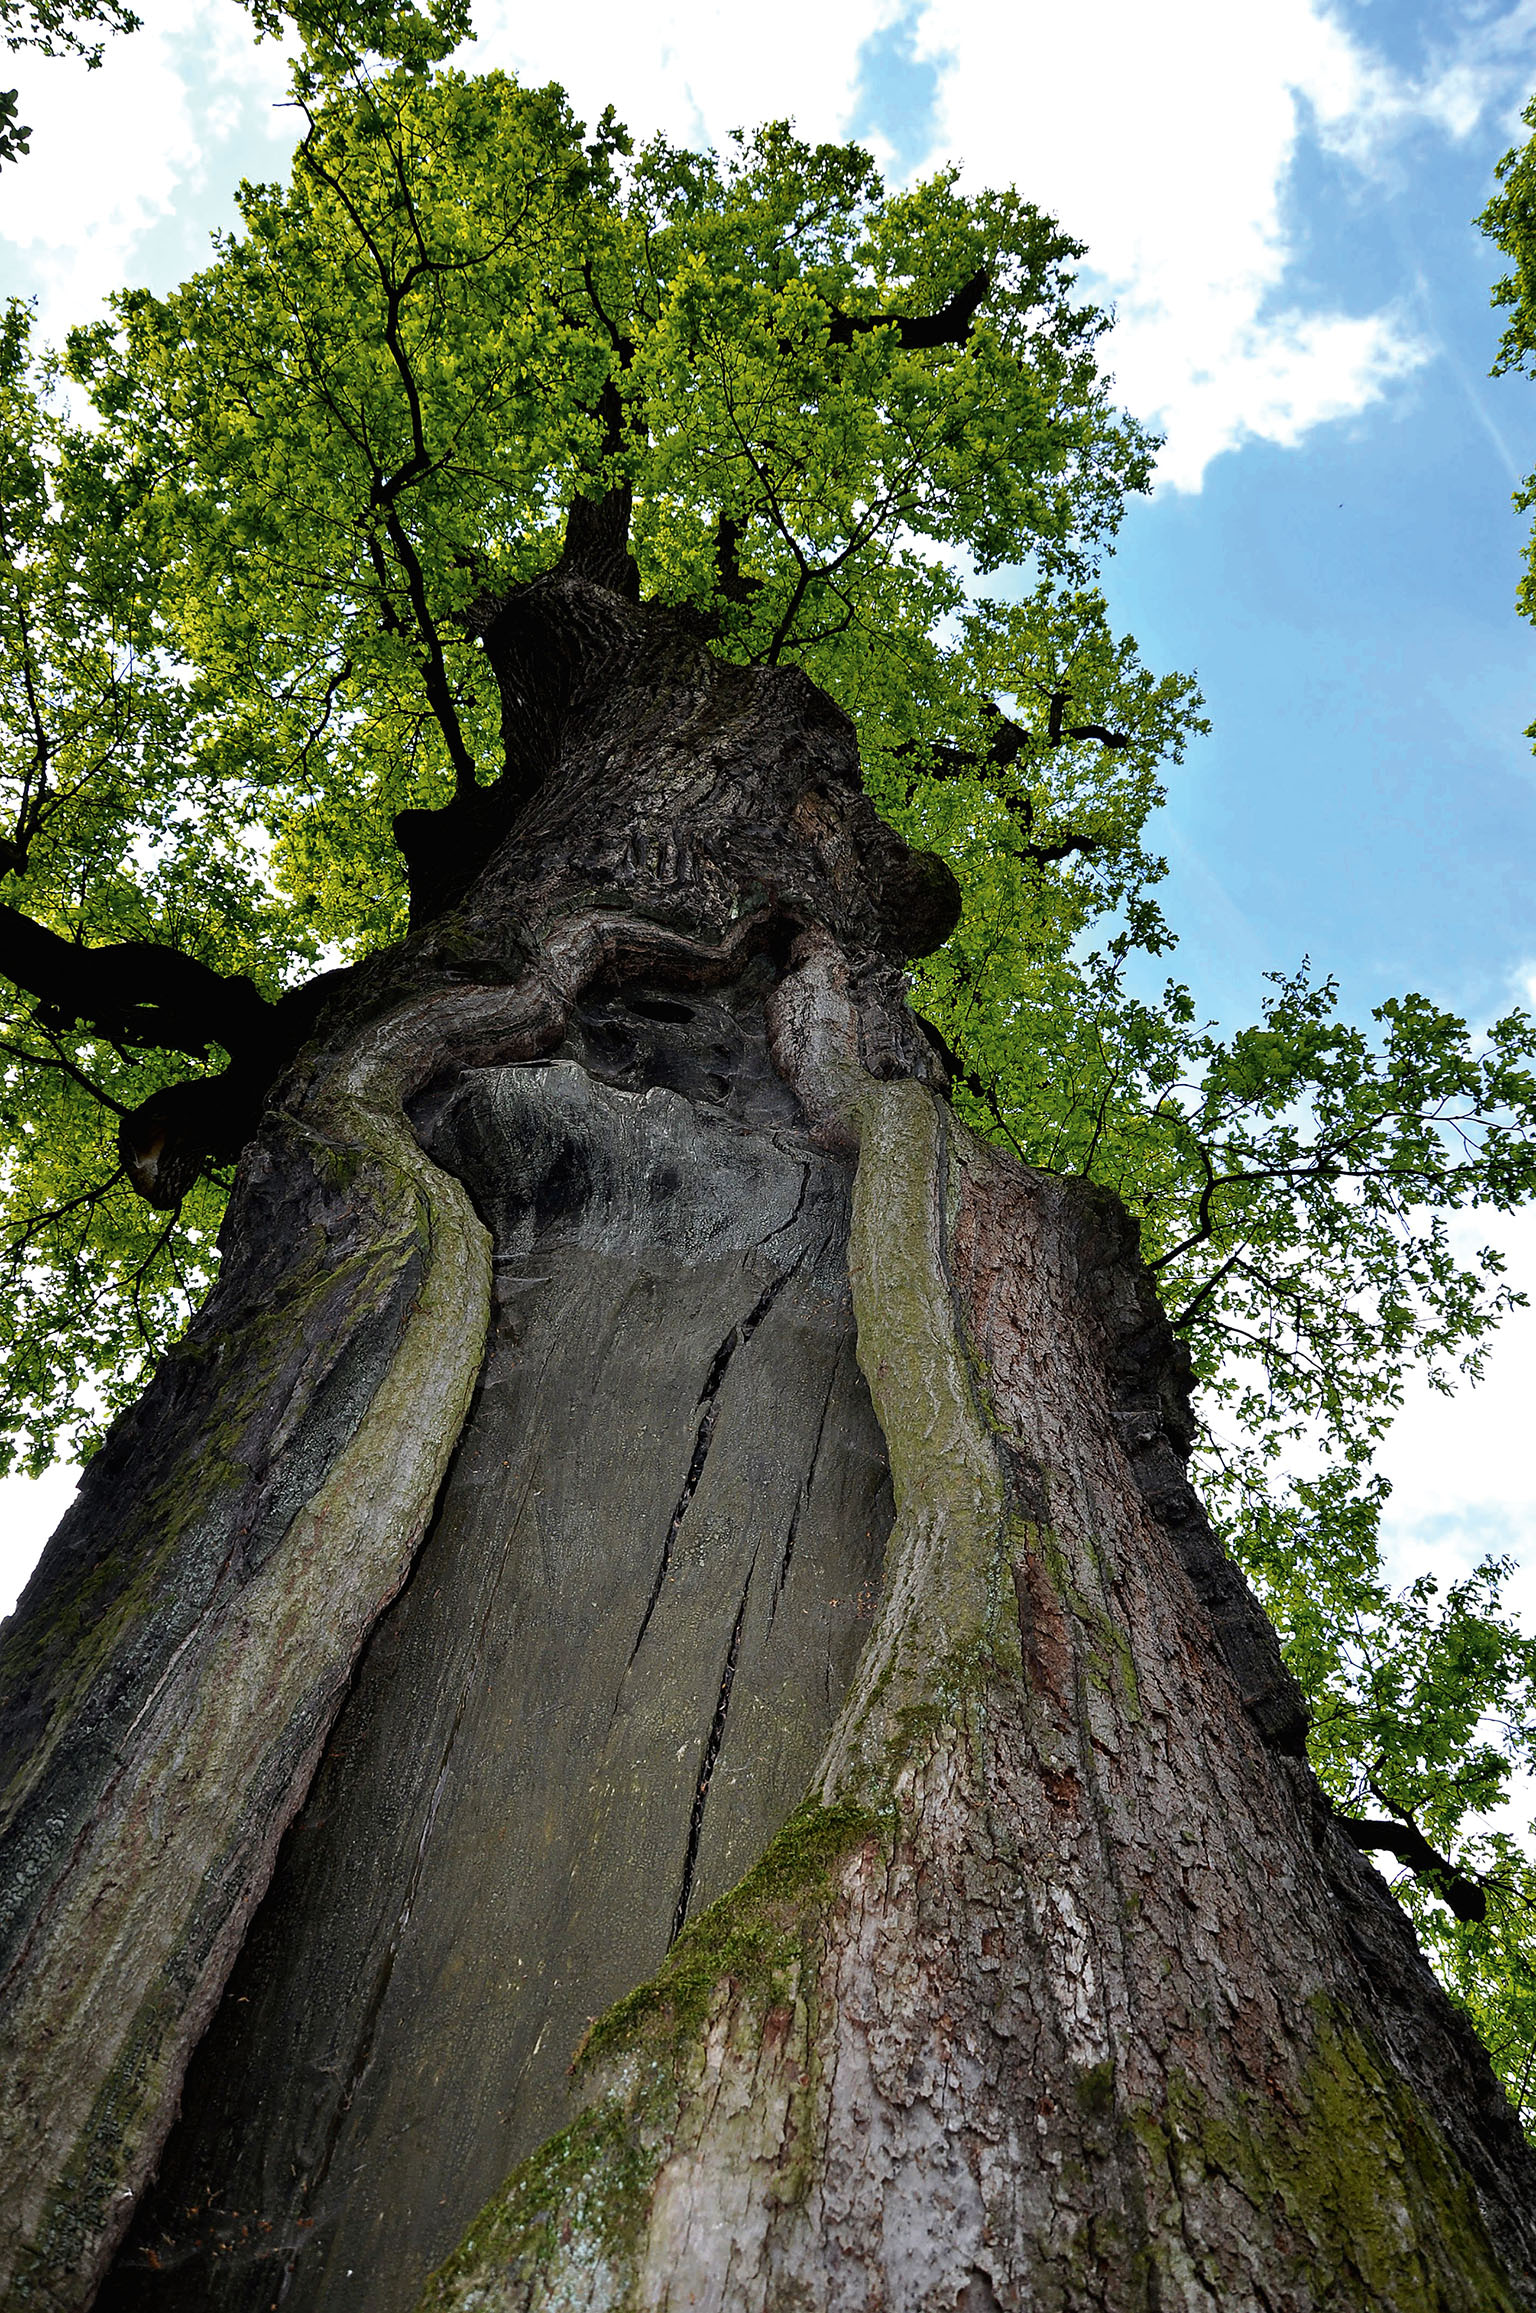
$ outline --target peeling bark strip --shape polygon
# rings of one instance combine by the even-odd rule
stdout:
[[[881,1612],[807,1805],[743,1884],[687,1929],[658,1977],[596,2026],[585,2058],[594,2098],[578,2121],[514,2174],[421,2300],[434,2313],[772,2308],[1286,2308],[1496,2313],[1536,2304],[1536,2206],[1529,2158],[1472,2034],[1432,1982],[1396,1903],[1337,1833],[1294,1746],[1295,1720],[1276,1650],[1203,1566],[1192,1499],[1140,1474],[1154,1432],[1177,1462],[1183,1413],[1172,1346],[1111,1201],[1025,1171],[970,1139],[919,1086],[898,1083],[864,1095],[852,1262],[862,1358],[889,1446],[897,1503]]]

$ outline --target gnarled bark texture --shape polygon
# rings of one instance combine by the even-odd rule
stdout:
[[[99,1457],[5,1638],[1,2304],[63,2308],[914,2308],[1536,2307],[1536,2174],[1480,2049],[1433,1983],[1384,1885],[1337,1832],[1304,1763],[1302,1713],[1268,1625],[1214,1543],[1182,1472],[1190,1434],[1179,1361],[1118,1206],[984,1149],[949,1116],[942,1064],[902,999],[901,967],[954,920],[945,871],[907,852],[863,799],[852,729],[798,673],[721,667],[677,619],[570,565],[482,618],[508,712],[504,779],[403,833],[421,921],[407,944],[342,981],[243,1156],[214,1300]]]

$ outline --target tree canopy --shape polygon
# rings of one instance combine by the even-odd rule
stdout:
[[[780,122],[707,153],[630,139],[611,110],[589,133],[560,92],[434,66],[455,26],[383,10],[369,42],[394,65],[366,72],[344,32],[315,18],[297,84],[306,126],[286,185],[248,185],[207,270],[167,296],[125,290],[107,319],[37,353],[18,303],[0,334],[2,1225],[10,1290],[0,1346],[6,1449],[30,1468],[91,1442],[208,1283],[229,1167],[327,982],[450,903],[476,859],[427,844],[425,814],[452,801],[484,849],[524,800],[529,736],[478,644],[497,603],[556,561],[572,528],[612,538],[612,583],[664,603],[728,660],[801,666],[856,722],[871,796],[902,833],[950,862],[966,900],[959,930],[915,975],[913,998],[954,1055],[961,1113],[1031,1163],[1092,1176],[1126,1199],[1204,1390],[1203,1484],[1278,1623],[1312,1705],[1318,1772],[1376,1850],[1399,1856],[1423,1931],[1528,2111],[1536,2033],[1531,1868],[1511,1841],[1476,1830],[1518,1761],[1536,1765],[1536,1651],[1500,1606],[1501,1565],[1395,1597],[1382,1572],[1373,1455],[1417,1362],[1443,1384],[1476,1365],[1511,1293],[1495,1252],[1461,1258],[1449,1222],[1464,1207],[1511,1211],[1536,1190],[1536,1034],[1520,1012],[1480,1032],[1415,995],[1382,1006],[1367,1031],[1305,965],[1276,977],[1257,1023],[1220,1036],[1175,981],[1148,824],[1203,712],[1192,677],[1152,671],[1113,626],[1095,575],[1130,496],[1149,487],[1157,444],[1118,409],[1099,359],[1109,317],[1077,296],[1078,245],[1013,191],[967,194],[952,171],[891,191],[858,146],[808,146]],[[189,1165],[156,1169],[171,1113],[198,1121]]]

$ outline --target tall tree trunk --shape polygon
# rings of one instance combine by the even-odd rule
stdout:
[[[1476,2041],[1437,1989],[1384,1885],[1337,1832],[1302,1758],[1302,1713],[1268,1625],[1213,1541],[1182,1473],[1190,1435],[1182,1367],[1117,1205],[985,1149],[947,1111],[942,1062],[902,999],[901,963],[947,935],[955,905],[945,871],[906,850],[864,801],[852,728],[797,672],[723,668],[674,615],[635,605],[593,551],[484,617],[516,747],[498,784],[401,827],[421,928],[347,980],[243,1157],[212,1302],[94,1462],[4,1641],[4,2305],[69,2308],[754,2307],[1536,2307],[1536,2171]]]

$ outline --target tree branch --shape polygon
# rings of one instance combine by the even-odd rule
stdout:
[[[204,1056],[213,1042],[234,1053],[262,1038],[275,1008],[267,1004],[247,976],[223,976],[198,960],[152,942],[123,942],[93,949],[70,941],[7,905],[0,905],[0,973],[37,1001],[39,1021],[48,1028],[82,1025],[117,1043]]]
[[[1029,731],[1006,716],[995,701],[987,703],[986,712],[994,728],[985,750],[965,749],[945,740],[927,744],[931,776],[941,779],[1009,767],[1025,749],[1040,744],[1054,747],[1070,740],[1093,740],[1110,750],[1128,750],[1133,744],[1132,738],[1095,722],[1066,727],[1063,717],[1070,690],[1061,687],[1046,693],[1049,701],[1047,730],[1043,733]],[[894,752],[908,757],[922,751],[919,742],[908,742]]]
[[[438,270],[426,256],[408,187],[401,178],[406,210],[421,253],[418,263],[398,278],[342,181],[323,165],[314,150],[315,124],[311,117],[309,132],[299,148],[299,159],[342,205],[374,264],[384,302],[382,335],[404,395],[412,455],[391,474],[373,458],[369,508],[381,514],[388,540],[403,573],[421,652],[420,673],[453,770],[457,793],[472,791],[477,784],[476,765],[462,733],[439,629],[431,611],[423,568],[397,503],[405,489],[432,473],[436,463],[428,448],[421,394],[400,327],[405,300],[419,279]],[[399,620],[391,604],[386,612],[386,625]],[[375,542],[369,533],[369,549],[379,570]]]
[[[36,1001],[36,1019],[45,1034],[78,1025],[116,1045],[177,1052],[204,1059],[213,1044],[230,1053],[231,1065],[220,1073],[166,1086],[126,1113],[62,1056],[56,1063],[117,1113],[122,1167],[138,1193],[161,1209],[174,1209],[208,1163],[233,1159],[255,1127],[272,1081],[312,1032],[321,1011],[348,971],[327,972],[269,1003],[246,975],[222,975],[198,960],[152,942],[125,942],[91,948],[64,938],[8,906],[0,905],[0,973]],[[35,1054],[39,1067],[56,1064]]]
[[[865,334],[877,328],[894,328],[903,350],[930,350],[947,345],[963,346],[970,338],[976,314],[991,286],[990,270],[981,266],[937,313],[926,316],[909,316],[885,313],[871,316],[851,316],[829,303],[829,344],[851,345],[856,335]]]
[[[1048,844],[1025,843],[1020,849],[1018,856],[1022,859],[1042,866],[1055,863],[1071,855],[1087,856],[1107,848],[1108,839],[1086,834],[1070,834],[1056,842]]]
[[[43,1030],[55,1048],[50,1054],[39,1053],[5,1039],[0,1039],[0,1051],[26,1066],[54,1068],[74,1082],[102,1107],[122,1118],[128,1113],[103,1087],[97,1084],[65,1054],[57,1049],[58,1039],[49,1031]]]
[[[1359,1851],[1385,1851],[1393,1854],[1418,1876],[1424,1878],[1443,1897],[1456,1917],[1465,1922],[1480,1922],[1486,1918],[1486,1892],[1478,1881],[1464,1873],[1433,1847],[1411,1821],[1355,1818],[1336,1813],[1335,1820],[1345,1839]]]
[[[723,513],[718,518],[715,541],[716,584],[719,592],[728,602],[746,604],[762,589],[763,580],[742,573],[739,556],[746,525]]]

